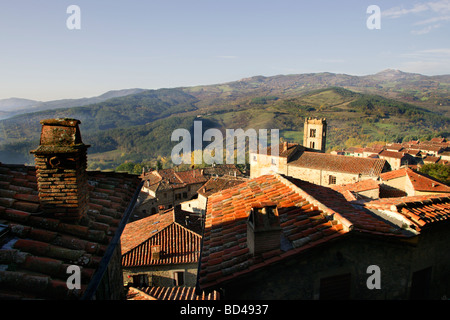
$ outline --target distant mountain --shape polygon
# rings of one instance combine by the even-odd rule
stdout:
[[[0,119],[6,119],[21,114],[53,109],[68,108],[92,104],[102,102],[112,98],[120,97],[145,91],[145,89],[139,89],[136,88],[132,89],[126,89],[109,91],[97,97],[74,99],[67,99],[55,100],[44,102],[24,99],[16,98],[12,98],[0,100]]]
[[[279,129],[282,139],[302,143],[304,117],[327,117],[328,127],[327,150],[331,150],[376,142],[392,142],[438,136],[450,136],[450,77],[446,75],[432,77],[392,70],[386,70],[373,75],[361,76],[327,73],[316,73],[293,75],[280,75],[271,77],[257,76],[221,84],[153,90],[136,89],[136,93],[120,96],[131,91],[110,92],[96,98],[105,101],[74,107],[59,108],[24,114],[0,121],[0,162],[33,163],[29,151],[39,144],[41,118],[67,117],[80,119],[84,141],[92,146],[89,150],[89,164],[91,169],[111,169],[126,161],[145,162],[159,158],[170,159],[171,150],[176,143],[171,141],[171,133],[178,128],[193,129],[194,120],[202,120],[204,131],[208,128],[229,129]]]
[[[8,99],[1,99],[0,102],[0,111],[6,112],[13,111],[17,109],[23,109],[29,107],[30,107],[43,102],[33,100],[18,98],[10,98]]]

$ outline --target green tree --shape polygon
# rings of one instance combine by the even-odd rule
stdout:
[[[447,185],[450,185],[450,166],[449,166],[442,164],[425,164],[420,168],[420,172],[428,175],[438,180]]]

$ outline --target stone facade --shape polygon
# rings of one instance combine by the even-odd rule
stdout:
[[[265,300],[266,299],[280,300],[301,299],[307,300],[314,299],[374,299],[385,300],[419,298],[440,299],[450,294],[450,256],[440,254],[450,250],[450,237],[446,229],[441,229],[436,232],[423,234],[411,244],[375,239],[354,237],[343,239],[328,246],[289,259],[260,270],[256,270],[248,275],[222,285],[224,298]],[[366,283],[375,283],[369,278],[376,273],[369,266],[376,266],[379,270],[379,289],[375,288],[370,289]],[[423,281],[423,289],[419,286]],[[335,295],[332,290],[337,290]]]
[[[326,119],[322,118],[320,119],[306,118],[304,123],[304,127],[303,146],[312,150],[316,150],[321,152],[325,152],[326,148],[326,134],[327,126]]]
[[[123,267],[124,283],[125,286],[131,285],[136,286],[152,286],[171,287],[176,286],[195,287],[197,279],[198,263],[192,263],[188,264],[159,265],[138,267]],[[177,277],[181,271],[183,279],[183,284],[179,285]]]

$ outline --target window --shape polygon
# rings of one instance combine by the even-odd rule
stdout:
[[[149,286],[149,278],[147,274],[137,274],[139,275],[134,275],[132,276],[133,282],[133,286],[140,287],[144,287]]]
[[[187,197],[187,192],[183,192],[183,198],[186,199]]]
[[[271,160],[272,165],[276,165],[276,160],[277,159],[273,158]]]
[[[184,284],[184,271],[176,271],[174,272],[173,273],[174,285],[177,286],[183,286]]]
[[[310,148],[313,149],[315,148],[315,142],[311,141],[310,144]]]
[[[332,184],[336,184],[336,176],[330,175],[329,178],[329,182],[330,186]]]
[[[310,137],[316,137],[316,129],[310,129]]]
[[[346,300],[350,299],[351,283],[351,274],[345,274],[324,278],[320,280],[320,291],[319,296],[321,300]]]

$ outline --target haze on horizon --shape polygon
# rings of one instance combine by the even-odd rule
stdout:
[[[131,0],[97,1],[78,0],[73,2],[52,0],[41,3],[25,0],[20,2],[7,1],[0,4],[0,71],[0,100],[14,97],[42,101],[94,97],[109,91],[132,88],[155,89],[224,83],[258,75],[267,76],[323,72],[342,73],[352,75],[370,75],[389,68],[426,75],[450,74],[450,47],[447,42],[450,26],[450,0],[419,1],[412,3],[406,0],[354,1],[350,0],[317,2],[286,0],[209,1],[205,0],[186,1],[170,0],[164,2]],[[370,15],[365,11],[373,3],[381,8],[381,29],[369,30],[365,23]],[[65,22],[70,16],[66,9],[73,4],[79,5],[81,26],[80,30],[69,30]]]

